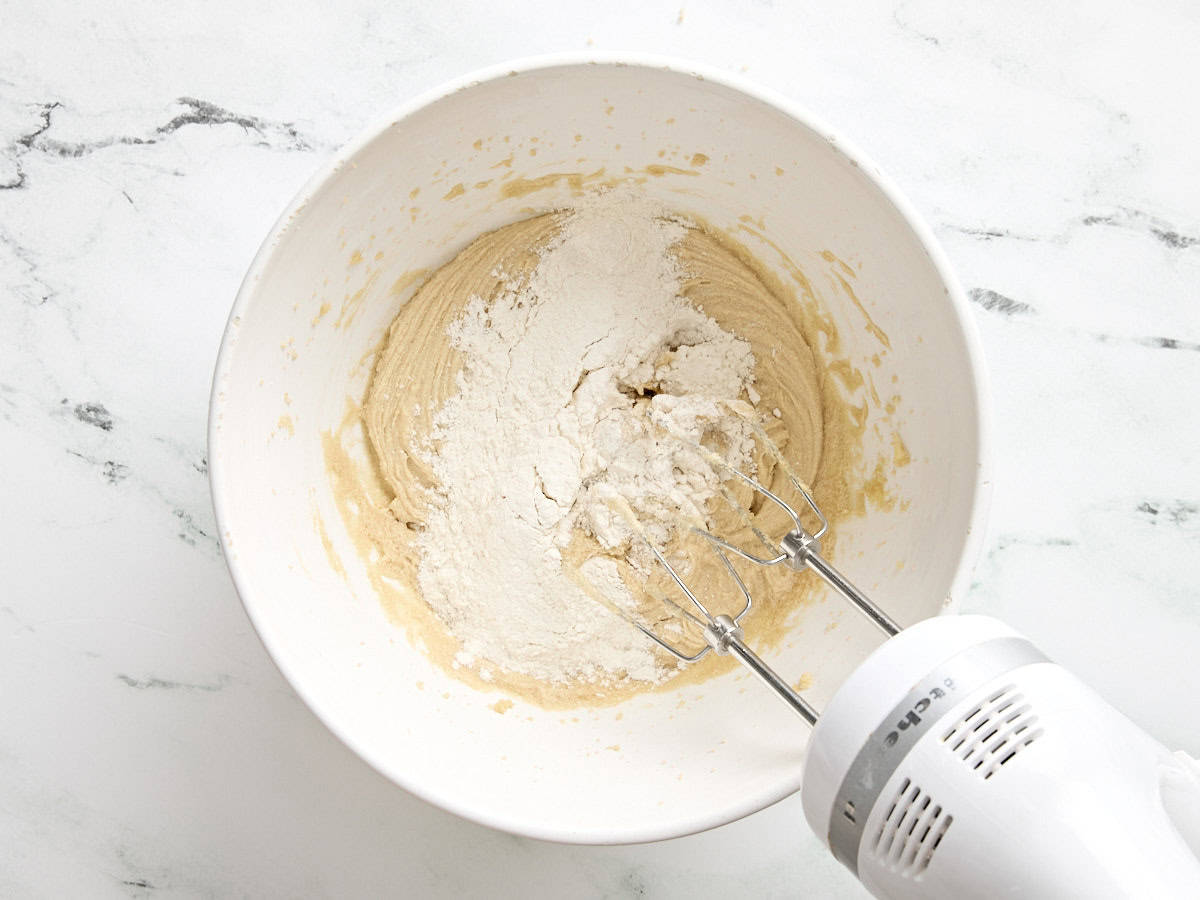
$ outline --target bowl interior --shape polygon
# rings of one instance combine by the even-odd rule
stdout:
[[[787,281],[790,264],[801,266],[838,326],[843,352],[864,373],[868,458],[895,458],[891,434],[898,427],[911,460],[889,475],[897,507],[848,521],[839,528],[836,562],[905,624],[940,612],[951,592],[971,529],[979,523],[980,416],[977,379],[960,303],[908,220],[865,169],[833,140],[772,104],[718,81],[661,66],[562,63],[477,81],[415,107],[342,153],[339,163],[310,185],[265,245],[242,288],[226,337],[215,386],[210,450],[214,493],[224,546],[242,598],[267,647],[298,692],[342,739],[382,772],[423,797],[476,820],[519,833],[568,841],[605,842],[663,838],[722,824],[798,789],[808,728],[772,696],[740,672],[676,691],[647,694],[610,708],[549,712],[518,701],[501,715],[492,707],[501,696],[475,691],[437,669],[383,615],[334,505],[322,449],[322,433],[334,430],[370,376],[370,352],[420,280],[483,231],[568,202],[579,185],[617,176],[635,178],[668,205],[730,231]],[[850,608],[828,596],[797,613],[786,645],[769,660],[789,678],[812,673],[810,696],[819,707],[880,638]]]

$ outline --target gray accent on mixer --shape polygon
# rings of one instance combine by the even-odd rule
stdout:
[[[969,647],[939,665],[920,681],[890,712],[870,736],[851,764],[834,799],[828,839],[833,854],[857,876],[859,852],[866,823],[884,787],[911,750],[926,732],[960,701],[992,679],[1026,665],[1050,660],[1028,640],[1018,637],[1000,637]]]

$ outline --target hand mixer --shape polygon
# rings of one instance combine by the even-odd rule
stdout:
[[[703,633],[705,645],[692,653],[635,622],[642,631],[677,658],[690,663],[710,652],[734,655],[814,727],[807,753],[801,792],[805,816],[815,832],[872,893],[881,898],[978,897],[1200,897],[1200,762],[1180,752],[1173,754],[1016,632],[996,619],[980,616],[939,616],[903,629],[822,557],[820,540],[829,526],[809,491],[759,430],[820,527],[810,533],[793,507],[767,487],[704,450],[706,457],[789,514],[793,527],[777,543],[754,527],[768,555],[756,555],[698,527],[693,528],[720,556],[744,600],[739,613],[713,615],[648,537],[645,542],[690,603],[691,609],[667,600]],[[751,595],[729,556],[758,565],[812,570],[877,625],[889,638],[850,675],[820,715],[744,643],[741,622],[753,605]]]

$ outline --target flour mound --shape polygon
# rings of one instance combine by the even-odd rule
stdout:
[[[546,681],[660,680],[664,673],[648,640],[611,607],[633,609],[634,599],[618,574],[616,559],[625,558],[643,572],[648,564],[644,544],[612,501],[623,498],[653,541],[664,544],[684,522],[700,519],[719,486],[718,475],[693,444],[702,442],[735,466],[746,466],[754,444],[747,425],[721,402],[752,396],[755,360],[748,342],[726,331],[679,295],[682,273],[671,251],[689,225],[630,190],[613,190],[587,199],[563,215],[563,225],[528,278],[510,280],[490,303],[473,296],[448,332],[452,345],[463,357],[456,392],[436,414],[422,454],[437,480],[419,543],[418,583],[424,598],[462,643],[458,664],[487,663]],[[583,566],[584,577],[609,603],[580,588],[570,557],[582,534],[595,543],[595,557]]]

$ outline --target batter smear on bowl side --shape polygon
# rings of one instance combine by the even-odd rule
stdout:
[[[626,503],[649,534],[697,582],[729,589],[716,554],[689,548],[688,523],[705,523],[716,533],[754,538],[720,493],[739,490],[699,447],[770,485],[784,476],[754,437],[747,415],[758,421],[833,519],[862,509],[861,423],[813,355],[813,311],[775,289],[740,248],[623,186],[585,197],[574,207],[529,218],[483,235],[434,273],[398,313],[378,356],[361,415],[377,476],[374,487],[361,488],[331,439],[325,442],[331,471],[344,498],[342,512],[395,619],[412,623],[394,596],[409,596],[431,611],[444,635],[419,634],[428,651],[463,677],[499,686],[546,705],[612,700],[680,676],[675,664],[627,621],[661,619],[666,586],[647,549],[618,508]],[[762,569],[744,572],[756,604],[756,627],[768,643],[806,591],[800,580]],[[689,671],[689,679],[724,670],[723,659]]]

